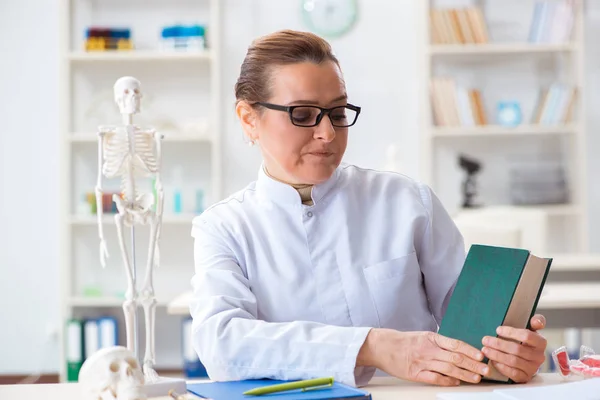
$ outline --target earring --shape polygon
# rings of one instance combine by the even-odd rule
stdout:
[[[248,144],[250,147],[254,146],[255,143],[254,140],[250,140],[248,143]]]

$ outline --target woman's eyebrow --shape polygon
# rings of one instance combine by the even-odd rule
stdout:
[[[318,100],[297,100],[290,103],[291,104],[302,104],[311,105],[318,104]],[[344,94],[334,99],[327,104],[329,104],[337,102],[342,100],[346,100],[348,95]]]

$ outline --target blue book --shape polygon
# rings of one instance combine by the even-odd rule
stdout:
[[[257,396],[245,395],[243,393],[252,389],[276,384],[285,383],[285,381],[269,380],[252,380],[225,382],[215,382],[191,384],[187,384],[187,390],[202,398],[217,400],[242,400],[255,399],[282,400],[286,399],[301,400],[321,400],[340,399],[363,400],[372,400],[371,395],[367,392],[340,383],[334,382],[333,387],[311,390],[303,392],[299,390],[294,390]]]

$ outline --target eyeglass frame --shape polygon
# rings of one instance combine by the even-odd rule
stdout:
[[[287,112],[289,115],[290,121],[294,126],[303,127],[314,127],[319,125],[325,115],[329,115],[332,126],[339,128],[347,128],[353,126],[357,121],[361,111],[361,107],[349,103],[345,105],[342,105],[329,108],[325,108],[314,105],[298,105],[286,106],[265,102],[256,102],[252,104],[259,105],[272,110]],[[294,122],[292,114],[295,108],[310,107],[319,109],[320,113],[317,117],[315,123],[312,125],[299,125]],[[357,113],[352,124],[343,126],[336,126],[331,119],[330,114],[334,109],[342,108],[342,107],[351,109]]]

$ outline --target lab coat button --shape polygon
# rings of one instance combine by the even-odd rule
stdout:
[[[307,217],[311,218],[313,215],[313,213],[309,211],[307,214]]]

